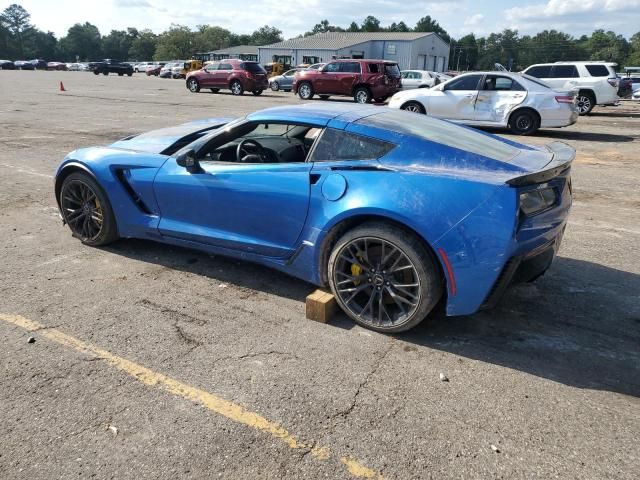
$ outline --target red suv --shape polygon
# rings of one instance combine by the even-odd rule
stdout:
[[[296,73],[292,86],[293,92],[298,94],[301,99],[310,100],[317,93],[323,100],[332,95],[341,95],[352,96],[357,103],[369,103],[373,98],[377,102],[383,102],[401,89],[401,75],[397,63],[383,60],[348,59],[332,61],[318,70],[304,70]]]
[[[242,95],[245,91],[250,91],[256,96],[261,94],[268,86],[267,74],[263,67],[256,62],[252,62],[235,59],[228,59],[208,64],[202,69],[188,73],[186,77],[186,86],[190,91],[195,93],[199,92],[201,88],[209,88],[214,94],[221,89],[229,89],[235,95]]]

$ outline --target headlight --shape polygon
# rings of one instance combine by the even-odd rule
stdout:
[[[554,188],[541,188],[520,193],[519,199],[520,203],[520,209],[524,215],[532,215],[547,209],[555,204],[557,197]]]

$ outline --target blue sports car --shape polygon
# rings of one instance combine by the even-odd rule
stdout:
[[[576,151],[559,142],[537,149],[433,118],[375,106],[315,103],[266,109],[238,119],[209,119],[124,138],[109,146],[80,149],[70,153],[56,170],[55,193],[63,220],[83,243],[97,247],[126,236],[149,239],[258,262],[323,287],[329,285],[342,309],[360,325],[383,332],[399,332],[417,325],[441,301],[449,315],[466,315],[494,305],[511,281],[531,281],[548,269],[561,241],[571,203],[570,167]]]

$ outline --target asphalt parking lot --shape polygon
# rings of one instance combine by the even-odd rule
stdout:
[[[52,191],[54,168],[69,151],[84,146],[109,143],[126,135],[205,117],[236,116],[269,106],[300,102],[289,93],[267,91],[261,97],[187,92],[182,81],[144,77],[95,76],[80,72],[1,71],[0,90],[0,478],[379,478],[637,478],[640,467],[640,124],[640,104],[599,108],[570,128],[544,131],[524,140],[537,144],[558,140],[572,144],[578,153],[573,172],[574,205],[559,256],[550,271],[535,283],[514,287],[495,310],[451,319],[437,314],[406,335],[390,336],[363,330],[339,314],[329,325],[305,320],[304,299],[315,287],[262,267],[140,240],[125,240],[101,249],[82,246],[59,221]],[[67,92],[57,90],[62,80]]]

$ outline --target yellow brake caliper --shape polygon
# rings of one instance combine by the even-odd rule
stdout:
[[[360,265],[353,263],[355,264],[351,264],[351,270],[352,276],[357,277],[362,274],[362,270],[360,266]],[[360,282],[360,280],[354,280],[354,284],[357,286]],[[361,257],[360,260],[362,261]]]

